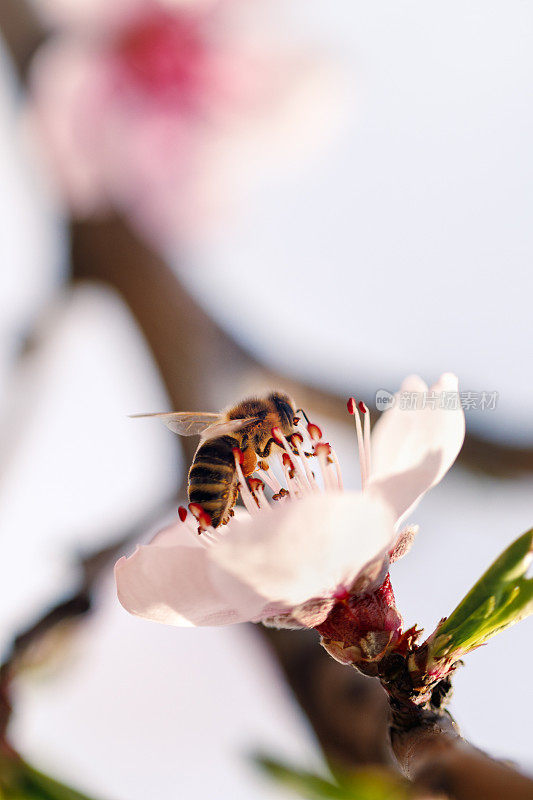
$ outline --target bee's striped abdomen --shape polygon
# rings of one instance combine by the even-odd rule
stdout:
[[[230,435],[207,440],[198,447],[188,476],[189,484],[188,490],[190,502],[199,503],[212,518],[212,524],[215,528],[229,519],[229,513],[236,501],[238,490],[233,449],[239,446],[239,441]]]

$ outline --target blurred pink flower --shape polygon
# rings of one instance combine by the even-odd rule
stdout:
[[[185,0],[123,0],[113,3],[40,0],[59,30],[40,50],[32,66],[29,124],[47,151],[53,172],[73,214],[84,217],[119,210],[128,216],[157,241],[204,223],[211,213],[221,213],[250,178],[249,168],[267,170],[272,157],[277,160],[287,146],[291,156],[301,153],[303,139],[330,126],[324,108],[334,93],[330,68],[320,59],[277,52],[253,43],[246,34],[233,27],[228,12],[239,8],[238,0],[199,3]]]
[[[191,504],[193,515],[180,508],[180,522],[165,528],[148,546],[140,546],[131,557],[118,560],[115,570],[119,601],[129,612],[156,621],[176,625],[219,625],[247,621],[294,627],[315,627],[324,622],[338,600],[366,595],[383,586],[390,560],[403,555],[401,542],[413,538],[413,528],[404,533],[398,531],[400,521],[426,491],[441,479],[457,456],[464,438],[464,415],[460,405],[454,409],[437,407],[444,393],[457,392],[457,378],[446,373],[429,391],[438,400],[436,409],[401,410],[398,402],[383,414],[374,431],[374,467],[370,462],[370,422],[358,427],[359,451],[363,491],[344,491],[338,461],[330,445],[322,441],[320,428],[309,424],[308,431],[322,475],[323,488],[319,487],[304,455],[301,437],[293,436],[291,443],[299,451],[297,457],[285,438],[278,434],[284,452],[281,461],[287,487],[284,491],[271,471],[257,471],[279,498],[274,505],[266,501],[261,480],[245,481],[237,459],[241,495],[247,511],[231,520],[227,526],[213,529],[205,512]],[[401,618],[394,608],[392,590],[382,591],[379,614],[389,624],[401,625]],[[401,392],[427,392],[427,386],[416,376],[405,380]],[[368,421],[368,410],[360,403],[360,409]],[[358,409],[350,406],[359,421]],[[385,600],[393,606],[382,607]]]

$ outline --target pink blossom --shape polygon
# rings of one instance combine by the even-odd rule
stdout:
[[[242,165],[268,171],[272,157],[279,158],[288,140],[291,157],[302,150],[302,138],[294,133],[324,130],[326,96],[334,94],[330,70],[322,60],[254,46],[226,19],[228,9],[238,2],[197,2],[181,0],[119,0],[115,3],[75,3],[71,0],[41,0],[60,29],[39,51],[32,66],[29,123],[72,214],[83,217],[118,210],[127,215],[146,234],[158,242],[193,228],[214,212],[222,213],[236,193],[243,189]]]
[[[197,520],[181,508],[181,520],[161,531],[149,545],[138,547],[132,557],[119,559],[115,568],[119,600],[130,613],[172,625],[217,625],[249,621],[278,625],[315,627],[323,623],[338,600],[368,593],[383,585],[391,558],[400,557],[413,537],[413,529],[398,533],[399,522],[420,497],[440,480],[456,458],[464,437],[464,416],[462,408],[409,411],[400,410],[398,396],[396,405],[384,413],[374,428],[375,446],[371,454],[369,421],[359,424],[359,451],[363,491],[344,491],[337,457],[315,424],[307,427],[322,481],[318,482],[305,457],[302,443],[293,437],[298,456],[282,436],[284,459],[274,455],[285,475],[285,494],[272,469],[256,472],[280,499],[268,503],[260,480],[246,481],[236,460],[242,499],[247,510],[233,518],[227,526],[213,529],[195,508]],[[440,400],[445,392],[457,392],[457,378],[446,373],[431,390]],[[407,378],[401,390],[415,386],[419,392],[428,390],[419,378]],[[389,629],[393,616],[396,626],[402,625],[400,616],[383,608],[382,615]],[[369,420],[368,409],[359,404],[365,420]],[[393,598],[392,591],[381,593]]]

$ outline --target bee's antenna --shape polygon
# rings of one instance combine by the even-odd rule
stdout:
[[[295,415],[296,415],[301,412],[301,413],[304,417],[308,425],[309,423],[310,425],[310,421],[305,411],[301,408],[297,409],[296,408]]]

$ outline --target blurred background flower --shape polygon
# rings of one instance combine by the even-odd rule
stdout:
[[[261,33],[257,23],[266,17],[263,4],[257,2],[256,34],[238,13],[241,0],[220,0],[208,3],[123,0],[109,11],[109,4],[99,14],[98,3],[74,22],[69,14],[72,4],[55,4],[53,18],[59,28],[33,62],[29,114],[32,127],[53,160],[52,171],[72,212],[80,218],[120,210],[157,244],[204,229],[212,216],[225,215],[233,200],[253,180],[252,171],[265,175],[279,162],[301,160],[302,150],[334,128],[340,83],[333,77],[331,65],[316,53],[306,53],[274,43]]]

